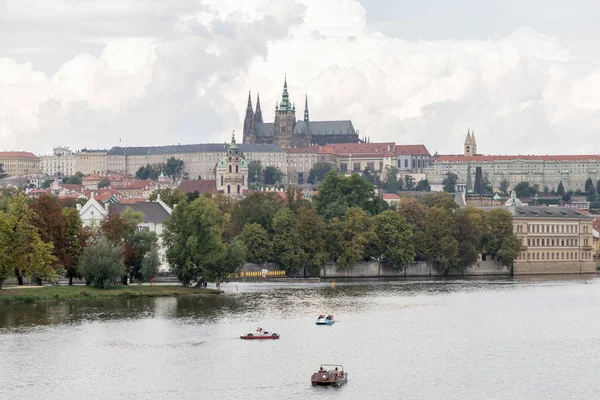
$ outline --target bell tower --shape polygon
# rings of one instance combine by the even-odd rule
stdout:
[[[473,156],[477,154],[477,146],[476,141],[474,136],[474,132],[469,131],[468,129],[466,140],[465,138],[464,147],[464,155],[467,156]]]
[[[287,79],[284,77],[284,84],[281,102],[276,106],[275,113],[275,117],[273,129],[273,133],[276,144],[283,148],[292,147],[292,137],[294,130],[296,121],[295,110],[295,106],[290,103],[287,87]]]

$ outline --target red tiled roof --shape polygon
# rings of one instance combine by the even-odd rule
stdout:
[[[78,192],[82,190],[83,186],[78,184],[60,184],[60,187],[67,190],[72,191],[76,191]]]
[[[199,194],[208,193],[217,194],[216,183],[214,180],[185,180],[180,183],[178,190],[184,194],[188,193],[192,193],[197,191]]]
[[[395,156],[394,151],[395,143],[391,142],[387,142],[383,143],[350,143],[328,144],[327,146],[333,149],[338,155],[347,156],[351,154],[355,155],[370,155]]]
[[[382,196],[383,199],[389,200],[393,200],[401,198],[396,194],[392,193],[383,193]]]
[[[429,156],[430,154],[425,145],[421,144],[416,144],[418,145],[396,145],[395,149],[395,153],[398,155],[427,155]]]
[[[91,175],[83,177],[82,180],[83,181],[99,181],[103,179],[104,178],[97,174],[91,174]]]
[[[22,151],[9,151],[5,152],[0,152],[0,157],[22,157],[33,158],[37,159],[39,157],[34,154],[30,152]]]
[[[600,155],[533,155],[477,155],[473,156],[455,155],[440,155],[435,157],[434,158],[434,162],[482,162],[508,161],[515,161],[519,160],[532,161],[583,161],[581,162],[590,161],[600,161]]]
[[[109,193],[103,193],[99,194],[94,196],[96,197],[94,197],[97,201],[104,202],[108,200],[113,197],[113,194]]]
[[[124,182],[123,188],[119,188],[119,190],[134,189],[143,189],[151,187],[155,185],[155,182],[151,180],[132,180]]]
[[[121,199],[120,202],[122,204],[134,204],[147,201],[147,199],[141,198],[123,198],[125,199]]]
[[[328,146],[321,146],[315,145],[313,146],[306,147],[300,148],[286,148],[284,149],[286,153],[307,153],[328,154],[336,154],[335,150],[332,147]]]

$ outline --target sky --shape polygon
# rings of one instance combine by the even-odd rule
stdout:
[[[431,153],[461,153],[467,130],[474,130],[480,154],[599,154],[600,141],[600,2],[593,0],[485,0],[243,0],[35,0],[0,0],[0,151],[23,150],[46,155],[58,144],[73,149],[144,145],[162,145],[229,141],[233,130],[241,140],[243,118],[249,90],[254,102],[259,92],[265,121],[272,121],[286,74],[291,101],[295,101],[301,119],[306,94],[312,120],[351,119],[361,136],[369,136],[372,142],[393,141],[399,144],[425,144]]]

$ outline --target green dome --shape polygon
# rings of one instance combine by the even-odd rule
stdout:
[[[494,201],[499,201],[501,200],[500,196],[496,193],[493,198]]]

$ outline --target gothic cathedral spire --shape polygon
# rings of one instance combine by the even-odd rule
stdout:
[[[253,111],[251,99],[251,93],[249,92],[246,112],[245,114],[243,130],[243,143],[254,143],[255,141],[256,128],[255,127],[255,115]]]
[[[252,118],[254,117],[253,106],[252,108],[251,94],[249,90],[248,99],[246,113],[246,118]]]
[[[309,121],[309,114],[308,103],[307,96],[306,94],[305,101],[304,117],[304,121],[308,123]]]
[[[257,123],[263,123],[262,111],[261,111],[259,94],[257,92],[256,111],[254,115],[255,121]]]

